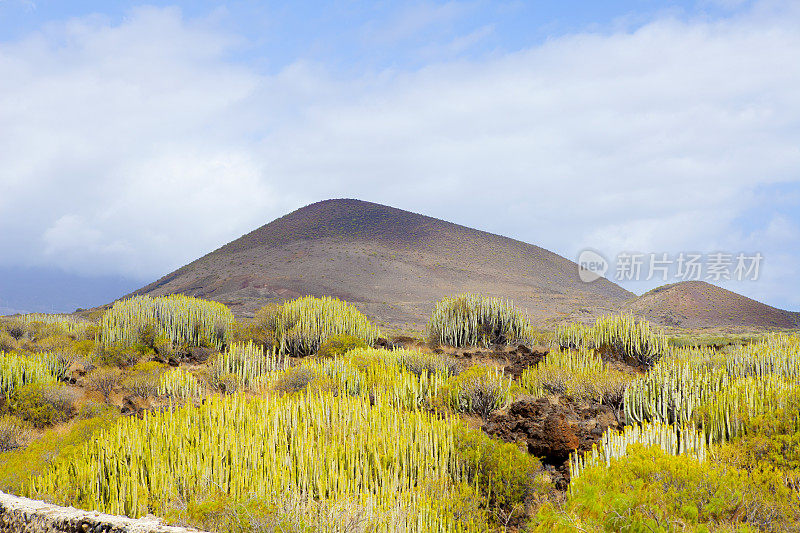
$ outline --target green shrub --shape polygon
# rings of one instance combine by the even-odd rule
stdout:
[[[7,415],[0,418],[0,452],[5,452],[19,448],[26,445],[32,436],[32,425],[26,421],[17,416],[11,415]]]
[[[49,429],[28,445],[9,452],[0,454],[0,490],[10,493],[20,494],[23,488],[32,476],[41,475],[51,466],[52,462],[59,458],[71,455],[98,430],[108,427],[118,416],[118,412],[109,410],[109,406],[103,406],[101,415],[85,419],[78,419],[72,422],[66,430],[61,427]]]
[[[15,318],[13,319],[3,319],[0,323],[0,330],[1,330],[7,333],[16,340],[21,340],[25,333],[25,327],[21,320]]]
[[[293,393],[305,390],[308,385],[314,378],[314,372],[307,368],[299,366],[288,369],[282,373],[277,379],[274,385],[275,390],[282,393]]]
[[[97,347],[94,341],[89,339],[83,339],[85,340],[76,341],[72,346],[72,351],[77,355],[83,357],[90,357],[97,351]]]
[[[19,345],[18,341],[13,336],[8,333],[4,331],[0,331],[0,352],[10,352],[14,351],[18,349]]]
[[[452,376],[459,373],[461,366],[458,360],[454,357],[444,354],[439,354],[410,350],[401,349],[392,352],[397,355],[399,365],[417,376],[426,372],[430,374],[441,373]]]
[[[510,302],[497,298],[490,298],[472,294],[467,294],[452,298],[445,298],[436,303],[435,309],[427,326],[428,341],[433,344],[442,344],[459,347],[480,345],[486,347],[495,344],[528,343],[533,339],[534,332],[527,317],[517,310]]]
[[[89,389],[99,392],[102,394],[107,402],[111,394],[121,383],[122,377],[122,373],[119,368],[111,367],[99,367],[92,371],[87,378],[87,382]]]
[[[153,361],[148,362],[140,362],[132,367],[129,374],[120,382],[122,386],[136,396],[144,399],[158,395],[159,383],[160,377],[166,370],[166,366],[160,363]]]
[[[178,501],[173,502],[163,518],[169,523],[185,527],[192,527],[216,533],[266,533],[283,532],[288,533],[313,532],[318,530],[304,523],[304,518],[287,504],[270,503],[254,499],[242,502],[234,501],[225,493],[217,489],[210,489],[199,494],[192,495],[188,502]]]
[[[562,510],[550,505],[542,507],[531,527],[536,531],[573,531],[577,529],[591,531],[715,531],[725,528],[736,529],[742,522],[750,528],[745,530],[788,531],[797,530],[800,518],[792,491],[780,484],[774,475],[762,472],[755,476],[738,469],[708,462],[700,462],[686,455],[674,456],[665,454],[659,448],[634,445],[629,447],[627,457],[612,460],[610,467],[600,466],[586,469],[571,485],[570,498]]]
[[[273,321],[274,311],[278,306],[273,303],[262,308],[256,312],[254,319],[248,321],[236,322],[233,328],[233,341],[246,344],[250,342],[268,349],[275,346],[275,337],[274,339],[275,326]]]
[[[330,337],[323,342],[318,350],[317,355],[321,357],[330,357],[342,355],[351,350],[360,348],[363,349],[368,347],[366,343],[361,339],[352,335],[342,334],[338,334]]]
[[[23,386],[11,396],[8,406],[10,412],[24,420],[39,428],[45,427],[68,420],[76,414],[75,403],[77,396],[75,392],[60,384],[49,385],[36,383]]]
[[[495,521],[504,526],[523,516],[528,502],[535,494],[542,494],[549,489],[542,472],[542,466],[539,460],[514,445],[488,436],[481,431],[460,426],[456,433],[456,449],[459,456],[466,466],[470,485],[474,485],[482,496]]]
[[[343,334],[357,338],[370,345],[379,337],[379,330],[353,305],[331,297],[316,298],[308,296],[287,302],[279,306],[269,305],[257,312],[255,322],[262,328],[266,336],[274,339],[274,343],[280,353],[296,356],[305,356],[317,353],[323,343],[331,337]]]
[[[449,379],[439,392],[438,397],[438,403],[444,407],[450,408],[458,412],[464,412],[473,413],[487,419],[491,412],[506,407],[518,392],[518,388],[512,379],[504,377],[503,372],[495,368],[482,366],[474,366]]]
[[[99,345],[95,345],[92,359],[94,364],[101,366],[126,367],[135,365],[141,360],[143,356],[142,352],[148,350],[142,345],[127,346],[117,345],[105,346]]]
[[[48,336],[37,341],[37,348],[42,351],[53,352],[70,352],[74,343],[73,339],[68,335],[59,333],[59,334]]]

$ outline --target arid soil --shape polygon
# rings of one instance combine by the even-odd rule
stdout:
[[[700,281],[689,281],[660,287],[645,294],[624,306],[635,314],[656,323],[668,326],[687,328],[737,327],[751,329],[800,328],[800,313],[781,310],[711,284]]]
[[[589,319],[599,313],[616,310],[635,295],[604,279],[588,284],[580,281],[576,263],[540,247],[391,207],[357,200],[329,200],[307,206],[265,225],[139,290],[137,294],[161,295],[179,293],[220,301],[229,305],[237,316],[249,316],[262,305],[304,295],[333,296],[348,300],[381,325],[419,331],[428,319],[436,301],[443,297],[469,291],[511,299],[528,313],[534,322],[543,324],[568,318]]]

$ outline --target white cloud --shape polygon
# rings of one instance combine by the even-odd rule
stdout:
[[[771,4],[723,21],[660,19],[629,32],[565,36],[527,50],[470,61],[441,62],[413,72],[386,71],[345,79],[301,60],[271,77],[231,61],[227,54],[236,42],[200,21],[187,21],[175,10],[139,9],[117,26],[100,19],[84,19],[51,26],[21,42],[0,44],[0,186],[0,227],[0,246],[16,255],[0,257],[1,262],[63,262],[78,270],[156,276],[302,204],[329,197],[358,197],[411,209],[540,244],[570,257],[586,245],[614,254],[622,248],[646,251],[746,249],[760,230],[774,236],[775,252],[796,261],[800,243],[790,224],[740,228],[739,216],[756,208],[768,213],[755,191],[758,186],[800,182],[800,42],[798,10]],[[791,270],[783,266],[769,284],[740,289],[778,303],[800,304],[800,292],[786,296]]]

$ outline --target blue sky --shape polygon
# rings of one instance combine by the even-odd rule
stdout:
[[[356,197],[404,208],[538,244],[572,259],[589,246],[612,259],[619,253],[762,252],[764,261],[761,280],[722,285],[779,307],[800,310],[800,285],[796,280],[800,241],[800,5],[787,1],[613,2],[332,2],[328,3],[210,2],[56,2],[0,0],[0,274],[0,308],[17,309],[29,305],[17,287],[31,283],[31,273],[63,283],[72,276],[76,290],[47,302],[37,296],[37,309],[58,310],[96,305],[147,282],[295,208],[329,197]],[[642,293],[656,282],[625,283],[630,290]],[[101,289],[87,291],[93,278]]]
[[[122,23],[136,5],[179,8],[186,19],[200,20],[242,40],[231,59],[246,62],[268,72],[280,69],[300,58],[321,63],[344,74],[369,69],[400,68],[423,68],[428,62],[459,58],[472,58],[521,50],[561,35],[586,31],[607,33],[637,26],[662,16],[712,18],[740,13],[752,7],[748,1],[655,2],[647,0],[594,2],[590,1],[538,2],[505,1],[431,2],[273,2],[255,1],[217,2],[206,1],[129,3],[125,2],[75,1],[3,0],[0,4],[0,34],[7,40],[19,39],[42,28],[43,24],[98,15],[112,25]]]

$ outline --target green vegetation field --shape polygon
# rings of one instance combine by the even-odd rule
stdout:
[[[776,332],[710,343],[668,338],[662,331],[631,316],[601,317],[594,325],[566,325],[546,334],[533,330],[527,318],[506,301],[467,295],[440,300],[423,335],[428,340],[396,345],[352,305],[330,298],[305,298],[263,308],[252,321],[236,321],[224,305],[182,296],[140,297],[118,302],[95,322],[60,315],[30,315],[0,318],[0,489],[75,507],[137,517],[153,513],[168,522],[214,531],[421,531],[797,531],[800,525],[800,339]],[[485,430],[521,404],[611,413],[615,425],[574,442],[568,460],[557,464],[549,453],[537,458],[519,435],[489,436]],[[528,434],[553,432],[530,418]],[[512,352],[524,356],[509,363]]]

